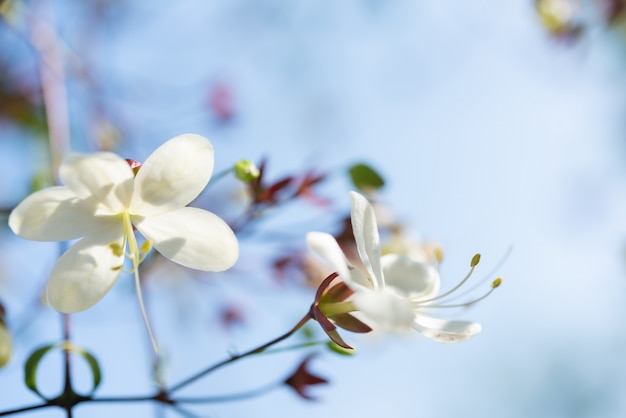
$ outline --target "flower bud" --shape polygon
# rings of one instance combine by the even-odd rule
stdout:
[[[134,174],[136,176],[138,172],[142,165],[141,163],[135,160],[131,159],[125,159],[127,163],[128,163]]]
[[[11,357],[12,349],[12,342],[11,337],[3,321],[0,318],[0,367],[2,367],[8,363]]]
[[[535,0],[535,5],[540,21],[548,32],[554,36],[564,38],[569,38],[576,37],[583,29],[579,16],[580,9],[580,4],[574,0]]]

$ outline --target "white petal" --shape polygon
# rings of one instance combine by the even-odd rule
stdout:
[[[200,194],[207,184],[213,171],[214,157],[213,147],[207,139],[199,135],[187,134],[170,139],[154,151],[144,163],[137,174],[135,181],[135,191],[131,207],[131,213],[145,217],[161,214],[178,209],[187,205]]]
[[[479,323],[466,321],[450,321],[419,315],[413,326],[419,332],[426,337],[441,343],[454,343],[466,340],[478,334],[481,330],[481,326]]]
[[[95,216],[96,206],[92,199],[79,199],[74,192],[67,187],[51,187],[31,194],[25,199],[11,212],[8,223],[13,232],[26,239],[38,241],[61,241],[75,239],[89,234],[117,220],[110,216]]]
[[[381,289],[384,288],[384,278],[380,261],[381,254],[378,228],[373,209],[365,197],[355,192],[351,192],[350,195],[352,199],[351,212],[351,219],[354,236],[360,257],[366,269],[374,281],[377,287]]]
[[[64,184],[82,198],[94,197],[110,214],[118,214],[128,207],[132,194],[134,176],[132,170],[127,162],[116,154],[105,152],[100,152],[88,155],[73,154],[67,157],[59,169],[60,178]]]
[[[339,275],[342,280],[350,287],[354,290],[359,287],[372,288],[372,284],[367,279],[359,270],[352,266],[347,259],[333,236],[327,233],[317,232],[309,232],[306,237],[309,248],[316,253],[328,263]]]
[[[412,328],[415,317],[415,314],[410,303],[405,299],[387,290],[381,291],[364,290],[356,292],[353,297],[353,302],[360,312],[373,322],[373,328],[396,333],[406,332]]]
[[[403,293],[406,297],[424,299],[435,296],[439,291],[440,285],[440,281],[438,272],[431,264],[416,262],[405,256],[393,254],[382,256],[381,262],[382,262],[386,285],[391,286]]]
[[[117,256],[110,245],[114,243],[121,247],[123,243],[123,225],[119,223],[114,227],[104,230],[100,233],[83,238],[67,250],[59,259],[52,270],[47,287],[47,294],[48,302],[55,310],[66,313],[78,312],[87,309],[102,299],[114,284],[120,273],[124,258],[123,254]]]
[[[307,243],[310,249],[316,253],[328,263],[332,269],[336,271],[342,279],[350,278],[348,263],[343,252],[333,236],[327,233],[319,232],[309,232],[306,236]]]
[[[190,268],[206,271],[222,271],[231,267],[237,260],[239,253],[238,242],[232,230],[223,220],[213,213],[197,208],[186,207],[162,215],[141,219],[133,217],[133,222],[137,228],[147,239],[151,241],[156,250],[166,257],[177,263]]]

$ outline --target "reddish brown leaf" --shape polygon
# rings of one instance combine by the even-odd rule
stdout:
[[[309,400],[314,400],[316,399],[307,393],[308,387],[315,385],[324,384],[328,383],[328,380],[322,377],[312,374],[308,369],[309,362],[314,357],[313,353],[304,359],[293,374],[286,379],[284,383],[294,389],[297,394],[304,399]]]

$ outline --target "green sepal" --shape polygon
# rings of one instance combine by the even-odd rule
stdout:
[[[334,352],[341,355],[347,356],[351,356],[355,354],[356,350],[352,348],[350,349],[345,348],[340,346],[334,342],[329,340],[326,344],[329,349]]]

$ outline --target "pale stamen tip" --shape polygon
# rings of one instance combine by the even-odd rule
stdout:
[[[471,263],[470,265],[472,268],[476,266],[480,261],[481,256],[478,253],[474,255],[471,261]]]
[[[152,243],[150,240],[146,240],[141,246],[139,250],[139,258],[138,263],[142,263],[145,259],[152,248]]]
[[[436,260],[440,265],[443,259],[443,252],[442,248],[438,247],[437,246],[434,250],[434,255]]]
[[[144,253],[144,254],[148,252],[152,249],[152,243],[150,240],[146,240],[141,246],[140,249],[140,253]]]
[[[503,280],[502,277],[498,277],[493,281],[491,285],[492,289],[494,289],[500,286]]]

